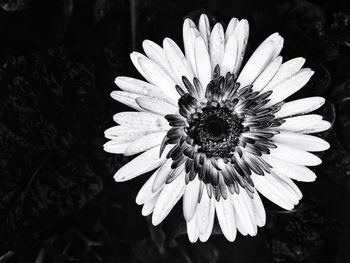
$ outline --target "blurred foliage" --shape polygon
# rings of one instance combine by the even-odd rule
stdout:
[[[267,0],[263,1],[145,0],[56,0],[49,3],[43,0],[21,1],[0,1],[0,105],[0,262],[44,263],[49,262],[211,262],[269,262],[346,263],[349,258],[348,243],[350,215],[350,161],[349,156],[350,102],[350,7],[347,1],[314,0],[284,1]],[[232,16],[249,19],[251,31],[246,58],[264,38],[276,30],[285,37],[285,47],[282,53],[285,60],[297,56],[304,56],[315,74],[308,85],[294,97],[324,96],[328,103],[319,111],[334,124],[332,130],[319,134],[331,142],[332,148],[322,155],[323,165],[314,169],[319,179],[313,184],[299,184],[305,197],[295,210],[286,213],[264,199],[268,214],[266,227],[259,230],[258,237],[243,237],[239,234],[235,243],[226,242],[216,222],[210,242],[192,244],[188,241],[180,203],[160,226],[153,227],[149,218],[142,217],[140,210],[133,200],[147,175],[122,184],[113,183],[113,173],[131,158],[103,153],[102,146],[104,142],[103,131],[113,125],[112,114],[128,108],[110,99],[109,94],[115,87],[113,81],[117,75],[137,76],[127,55],[134,49],[141,51],[142,40],[148,38],[160,43],[167,35],[181,43],[181,24],[184,17],[198,18],[202,11],[208,12],[211,20],[227,23]]]

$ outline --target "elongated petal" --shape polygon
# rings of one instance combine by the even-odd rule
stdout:
[[[180,85],[183,85],[182,81],[182,77],[185,76],[188,80],[192,81],[192,80],[194,76],[191,68],[188,63],[188,62],[183,53],[176,43],[171,39],[169,38],[165,38],[163,42],[163,46],[165,54],[168,60],[173,72],[174,72],[177,78],[178,82],[176,82]]]
[[[121,142],[116,142],[113,140],[111,140],[106,143],[105,143],[103,147],[104,147],[104,151],[111,153],[119,154],[123,154],[125,150],[130,144],[132,142],[125,142],[119,143]]]
[[[123,126],[119,125],[115,126],[108,129],[104,132],[106,138],[111,139],[116,143],[121,143],[130,142],[150,133],[152,133],[152,131],[140,129],[141,128],[135,128],[127,126]]]
[[[322,121],[319,122],[311,126],[311,125],[306,128],[302,130],[300,130],[297,132],[308,134],[322,132],[327,130],[331,128],[332,124],[327,121],[322,120]]]
[[[152,217],[152,224],[156,226],[157,225],[163,221],[164,219],[169,213],[174,206],[182,196],[184,192],[185,188],[185,172],[182,172],[174,181],[170,183],[165,185],[160,194],[154,209]]]
[[[316,177],[315,173],[313,171],[306,167],[301,165],[298,165],[285,161],[275,158],[269,155],[265,155],[264,154],[263,159],[271,165],[273,170],[277,175],[281,175],[299,181],[306,182],[310,182],[315,181]]]
[[[176,77],[171,68],[167,60],[166,56],[162,47],[155,43],[149,40],[144,40],[142,44],[144,50],[147,56],[159,65],[160,65],[175,81]]]
[[[305,62],[305,58],[300,57],[289,60],[284,63],[283,63],[274,77],[269,84],[265,87],[264,91],[272,90],[275,86],[290,78],[300,70]]]
[[[264,206],[260,197],[257,191],[255,191],[253,195],[252,204],[253,202],[253,208],[255,212],[255,219],[258,226],[261,227],[265,225],[266,221],[266,214]]]
[[[143,204],[150,199],[159,192],[160,189],[161,191],[161,188],[157,189],[159,190],[155,192],[152,191],[152,186],[158,172],[160,168],[156,170],[152,175],[144,184],[139,191],[136,197],[136,203],[139,205]]]
[[[322,163],[321,159],[315,155],[312,154],[308,152],[300,150],[281,144],[277,143],[274,144],[278,147],[270,150],[270,155],[278,159],[284,160],[298,165],[312,166],[316,166]]]
[[[273,92],[269,98],[271,100],[264,107],[268,107],[284,100],[302,88],[309,80],[314,73],[315,72],[309,69],[304,69],[302,70],[301,70],[296,74],[291,77],[273,88]]]
[[[249,24],[247,20],[243,19],[237,23],[237,24],[234,30],[234,33],[237,38],[238,42],[238,56],[237,58],[235,67],[234,72],[235,76],[239,72],[244,56],[245,51],[249,36]]]
[[[122,112],[115,114],[113,117],[114,121],[121,125],[144,129],[148,130],[159,131],[166,130],[170,129],[168,123],[164,117],[162,116],[151,113],[145,112]]]
[[[214,27],[210,35],[209,44],[209,48],[211,61],[212,69],[214,69],[216,65],[222,66],[221,65],[225,50],[225,40],[224,31],[222,25],[218,22]]]
[[[251,177],[257,190],[272,202],[281,207],[287,210],[292,210],[297,203],[297,199],[295,196],[291,196],[290,190],[286,187],[282,180],[270,174],[266,174],[265,176],[261,176],[254,174]]]
[[[153,211],[156,203],[158,199],[159,193],[154,194],[149,200],[147,200],[144,204],[142,210],[142,214],[143,216],[147,216],[151,214]]]
[[[237,39],[235,35],[232,35],[228,40],[225,46],[225,49],[222,63],[221,68],[221,73],[224,77],[226,74],[226,73],[230,72],[232,73],[235,67],[236,62],[238,54],[238,43]]]
[[[205,232],[199,234],[199,238],[201,242],[206,242],[209,238],[212,232],[214,223],[215,211],[215,205],[213,202],[210,207],[211,208],[209,216],[209,221],[206,229]]]
[[[222,197],[219,202],[215,201],[215,206],[219,224],[223,233],[227,240],[232,242],[235,240],[237,231],[235,220],[234,210],[232,205],[231,200],[224,200]]]
[[[196,222],[196,218],[195,216],[192,220],[188,221],[187,221],[186,225],[187,227],[187,231],[188,237],[191,243],[194,243],[198,240],[199,234]]]
[[[240,231],[243,235],[248,234],[252,236],[255,236],[257,232],[257,227],[255,221],[255,217],[252,203],[251,199],[247,195],[246,191],[245,190],[241,188],[239,194],[232,195],[233,209],[234,207],[235,216],[238,230],[240,230]]]
[[[281,108],[275,115],[276,118],[282,118],[301,114],[305,114],[313,111],[319,108],[325,103],[325,99],[321,97],[309,97],[288,102],[282,105]]]
[[[278,33],[274,33],[264,41],[260,45],[252,55],[247,62],[241,72],[237,80],[237,82],[241,83],[241,87],[252,84],[253,82],[258,76],[265,68],[278,54],[281,49],[283,45],[283,39]]]
[[[157,87],[144,81],[142,81],[137,79],[126,77],[117,77],[115,80],[115,84],[120,88],[125,91],[126,91],[139,94],[143,96],[153,97],[170,103],[176,105],[177,105],[177,100],[168,96]]]
[[[178,112],[178,108],[173,105],[170,104],[161,100],[155,98],[145,97],[138,97],[136,100],[137,104],[141,109],[163,116],[169,114],[174,114]]]
[[[227,43],[229,39],[234,33],[234,29],[235,31],[236,26],[239,21],[237,18],[232,18],[229,23],[226,29],[225,34],[225,39]]]
[[[210,82],[211,78],[211,64],[209,54],[206,46],[202,37],[196,37],[195,48],[196,65],[198,77],[200,81],[203,88],[205,89],[208,83]]]
[[[295,148],[306,151],[312,151],[310,152],[319,151],[324,151],[328,149],[329,149],[330,145],[329,143],[322,139],[318,137],[297,133],[282,131],[281,132],[273,137],[273,141]]]
[[[172,161],[171,159],[168,159],[160,168],[157,173],[152,185],[152,192],[156,192],[157,191],[164,186],[165,183],[172,169],[171,167]]]
[[[111,93],[111,97],[116,100],[134,109],[139,111],[143,111],[141,107],[136,103],[135,99],[141,95],[133,93],[122,91],[114,91]]]
[[[184,48],[186,57],[188,60],[195,75],[197,75],[196,65],[195,58],[195,43],[196,37],[200,34],[196,28],[196,27],[193,21],[187,18],[184,22],[183,27],[183,36]]]
[[[138,52],[135,52],[135,51],[130,54],[130,58],[133,64],[140,74],[145,77],[145,73],[141,67],[140,62],[139,64],[139,59],[142,58],[147,58],[146,56]],[[146,79],[148,80],[147,77]]]
[[[184,195],[183,200],[183,212],[185,220],[188,222],[192,219],[196,211],[198,202],[198,198],[200,189],[200,182],[197,176],[195,179],[189,182],[186,186]]]
[[[282,57],[280,56],[278,56],[272,61],[270,63],[256,79],[253,83],[253,90],[256,91],[261,91],[270,81],[274,76],[278,70],[281,65],[282,61]]]
[[[204,189],[202,198],[199,204],[198,205],[196,213],[197,226],[199,231],[199,237],[202,242],[206,242],[208,239],[212,231],[214,222],[215,212],[215,205],[214,198],[209,198],[207,193]]]
[[[322,116],[315,114],[310,114],[308,115],[298,116],[294,117],[286,118],[284,123],[280,126],[275,129],[281,130],[284,130],[293,132],[297,132],[306,129],[315,125],[322,121]]]
[[[175,90],[175,86],[177,83],[173,80],[169,74],[164,71],[160,66],[151,60],[147,58],[142,57],[140,58],[139,59],[139,63],[142,70],[144,74],[143,75],[149,82],[157,86],[162,88],[162,91],[168,95],[168,96],[178,98],[179,96]]]
[[[129,180],[155,169],[165,162],[165,156],[159,159],[159,154],[160,146],[157,146],[141,154],[120,168],[114,176],[114,178],[117,182],[121,182]]]
[[[124,154],[124,155],[128,156],[136,154],[147,150],[156,146],[160,145],[163,139],[166,134],[166,132],[159,132],[155,133],[152,133],[144,136],[138,139],[133,142],[125,149]]]
[[[209,20],[207,16],[208,15],[203,14],[200,16],[199,23],[199,30],[206,46],[208,49],[209,44],[210,28]]]

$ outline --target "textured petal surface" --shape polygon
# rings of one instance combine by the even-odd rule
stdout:
[[[115,122],[121,125],[133,127],[143,129],[157,131],[167,130],[170,128],[168,123],[164,117],[162,116],[151,113],[145,112],[122,112],[114,115],[113,118]]]
[[[263,42],[261,44],[252,55],[247,62],[243,68],[237,80],[237,82],[241,83],[241,87],[252,84],[253,82],[258,76],[265,68],[279,53],[283,45],[283,39],[278,33],[274,33]]]
[[[200,190],[200,182],[197,176],[194,180],[189,182],[186,186],[186,187],[183,199],[183,212],[185,220],[188,222],[192,219],[196,211],[198,202],[198,198]]]
[[[219,224],[223,233],[227,240],[231,241],[231,242],[235,240],[237,231],[233,206],[230,199],[226,200],[225,200],[221,198],[220,201],[215,201],[215,206]]]
[[[159,158],[159,154],[160,146],[157,146],[141,154],[120,168],[114,176],[114,178],[117,182],[121,182],[129,180],[155,169],[165,162],[165,157]]]
[[[174,206],[182,196],[184,192],[185,188],[185,182],[184,178],[186,173],[182,172],[171,184],[166,184],[162,190],[159,196],[154,209],[152,217],[152,224],[156,226],[157,225],[162,222],[169,213]]]

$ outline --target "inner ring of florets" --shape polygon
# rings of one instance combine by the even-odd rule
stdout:
[[[239,140],[239,138],[243,130],[242,119],[237,116],[234,111],[224,106],[217,105],[216,107],[212,106],[206,106],[202,108],[202,112],[198,113],[192,114],[189,122],[189,126],[186,130],[188,135],[193,139],[195,144],[198,145],[198,152],[206,154],[207,157],[220,157],[225,158],[233,156],[233,151]]]

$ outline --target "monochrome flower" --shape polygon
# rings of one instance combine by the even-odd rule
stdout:
[[[114,177],[117,182],[126,181],[148,172],[155,170],[136,196],[137,204],[143,205],[142,212],[144,216],[152,214],[152,222],[155,226],[161,223],[181,197],[183,198],[183,212],[190,241],[207,241],[212,231],[215,213],[224,236],[230,241],[235,241],[237,229],[243,235],[256,235],[258,226],[264,226],[266,220],[265,211],[259,193],[277,205],[288,210],[293,209],[302,197],[302,193],[292,180],[310,182],[316,179],[315,173],[307,167],[321,164],[321,159],[312,153],[329,149],[329,143],[310,134],[330,129],[330,124],[319,115],[310,113],[323,105],[325,101],[322,97],[311,97],[285,102],[287,98],[303,87],[309,80],[314,72],[308,68],[301,68],[306,60],[300,57],[282,63],[280,52],[283,46],[283,39],[278,33],[274,33],[261,43],[241,69],[249,32],[248,21],[233,18],[225,29],[219,22],[211,29],[206,15],[201,15],[198,26],[190,19],[186,19],[183,26],[184,54],[176,43],[165,37],[162,47],[148,40],[143,41],[143,48],[146,56],[136,52],[131,53],[131,61],[147,82],[129,77],[117,77],[115,83],[123,91],[113,91],[110,96],[138,111],[120,112],[113,116],[117,125],[105,131],[106,138],[111,139],[104,146],[105,151],[127,155],[139,155],[119,169]]]

